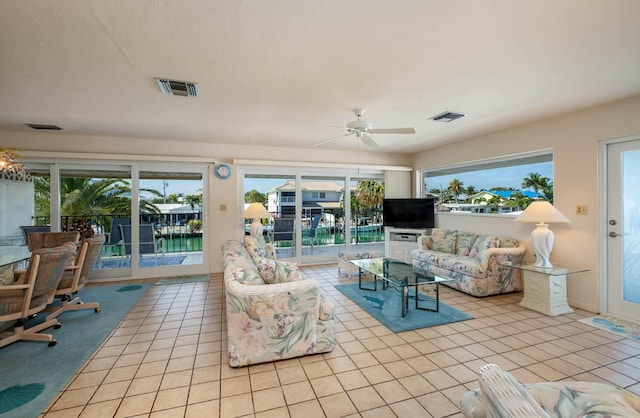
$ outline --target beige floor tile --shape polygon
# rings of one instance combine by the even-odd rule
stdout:
[[[255,413],[254,412],[253,407],[253,403],[251,394],[248,393],[244,394],[221,398],[220,401],[220,418],[238,417]]]
[[[289,413],[291,418],[325,418],[325,414],[318,400],[315,399],[291,405],[288,406]]]
[[[252,391],[254,409],[256,413],[272,409],[279,408],[286,406],[282,388],[278,387],[274,388],[266,389],[262,390]]]
[[[81,418],[110,418],[114,417],[119,406],[121,402],[121,399],[115,399],[113,400],[91,404],[87,405],[79,416]],[[46,415],[49,418],[49,414]]]
[[[166,373],[163,375],[162,382],[159,389],[163,390],[180,387],[187,386],[191,383],[192,373],[193,373],[192,369],[191,369],[170,373]]]
[[[194,384],[190,386],[188,400],[188,404],[191,404],[205,402],[212,400],[219,399],[220,397],[220,381],[212,381],[198,384]]]
[[[94,394],[91,399],[91,403],[97,403],[110,400],[119,399],[123,398],[127,392],[131,381],[122,381],[100,385]]]
[[[393,377],[383,365],[376,365],[378,366],[367,367],[360,370],[371,384],[375,384],[392,380],[394,379]]]
[[[111,383],[121,381],[128,380],[132,380],[136,374],[138,370],[139,365],[129,365],[131,366],[119,367],[110,369],[104,379],[103,384]]]
[[[313,399],[316,397],[314,392],[308,380],[287,385],[283,385],[282,388],[285,398],[287,405],[289,405]]]
[[[388,405],[389,404],[402,401],[411,398],[412,396],[398,381],[394,380],[386,382],[373,385],[374,387]]]
[[[157,393],[148,393],[124,398],[114,417],[120,418],[137,416],[150,413]]]
[[[248,374],[243,376],[239,376],[221,380],[221,397],[227,397],[251,392],[250,380]]]
[[[427,412],[421,404],[417,400],[413,399],[409,399],[389,405],[393,412],[397,417],[427,417],[429,416]]]
[[[305,373],[305,369],[300,365],[296,365],[298,366],[282,368],[277,369],[278,377],[282,385],[298,382],[307,380],[307,376]],[[318,368],[321,373],[322,366],[321,364]],[[324,364],[325,368],[329,370],[328,365]]]
[[[163,375],[157,375],[138,378],[132,380],[127,392],[125,396],[132,396],[147,393],[153,392],[157,392],[159,388],[162,381]]]
[[[280,386],[280,382],[276,371],[272,370],[256,373],[252,372],[250,378],[252,391],[261,390]]]
[[[311,379],[310,383],[317,397],[321,397],[339,393],[344,391],[344,389],[335,375],[330,375],[328,376],[320,377],[315,379]]]
[[[88,404],[91,398],[99,387],[97,386],[93,386],[84,388],[66,391],[60,395],[51,408],[52,411],[71,408]]]
[[[363,411],[369,410],[380,407],[385,405],[385,401],[380,396],[373,387],[369,386],[348,391],[348,395],[358,411],[362,412]]]
[[[318,399],[327,418],[343,417],[348,415],[357,413],[357,409],[353,404],[346,393],[340,393]]]

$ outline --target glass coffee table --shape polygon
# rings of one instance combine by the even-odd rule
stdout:
[[[399,291],[401,295],[401,300],[402,318],[406,317],[409,309],[409,298],[415,298],[415,309],[439,312],[439,284],[445,282],[454,281],[451,279],[434,276],[425,270],[420,268],[396,259],[385,257],[378,258],[353,260],[349,261],[357,267],[359,272],[358,279],[359,288],[363,290],[377,291],[377,282],[380,281],[384,291],[390,286]],[[434,299],[423,297],[421,298],[418,290],[418,286],[426,286],[432,285],[435,292],[435,309],[420,305],[420,301],[431,301]],[[363,272],[370,273],[373,277],[373,287],[367,286],[362,280]],[[411,296],[409,292],[410,288],[414,288],[415,296]]]

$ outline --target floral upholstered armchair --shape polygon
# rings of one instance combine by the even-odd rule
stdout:
[[[232,367],[240,367],[248,365],[332,351],[335,345],[333,304],[316,281],[307,277],[297,269],[297,265],[279,261],[266,257],[270,253],[251,237],[245,237],[245,245],[238,241],[228,241],[223,244],[224,276],[226,295],[226,308],[228,343],[228,364]]]

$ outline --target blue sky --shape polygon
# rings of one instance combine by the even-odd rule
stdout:
[[[492,188],[499,187],[522,189],[521,185],[524,178],[528,177],[530,173],[537,173],[544,177],[547,177],[553,181],[553,162],[545,162],[539,163],[515,166],[491,169],[434,177],[427,179],[427,190],[434,188],[441,188],[446,189],[451,181],[455,178],[459,179],[463,183],[463,187],[473,186],[478,190],[488,190]]]

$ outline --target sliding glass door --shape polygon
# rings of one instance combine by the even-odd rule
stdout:
[[[359,173],[351,174],[347,169],[341,173],[325,170],[295,170],[272,168],[251,168],[241,169],[244,176],[244,206],[254,202],[263,202],[271,217],[263,220],[265,241],[275,244],[278,259],[288,259],[305,264],[335,262],[339,251],[375,251],[384,255],[384,236],[381,224],[381,207],[384,194],[383,172],[365,174]],[[249,234],[249,225],[253,219],[246,219],[245,233]]]
[[[205,273],[209,271],[206,254],[207,248],[207,232],[204,205],[207,187],[207,166],[203,165],[133,164],[41,164],[32,164],[32,173],[35,177],[35,202],[34,225],[47,225],[53,231],[79,231],[84,238],[100,233],[105,235],[105,243],[92,272],[92,278],[103,279],[130,277],[137,278],[156,277]]]

